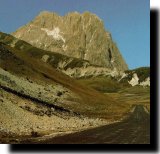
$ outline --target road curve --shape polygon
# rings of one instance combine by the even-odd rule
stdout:
[[[44,143],[51,144],[149,144],[150,142],[150,116],[145,110],[143,105],[136,105],[134,110],[127,118],[120,122],[104,126],[83,131],[75,133],[57,137],[43,141],[38,142],[38,143],[42,144],[40,143],[46,144]]]

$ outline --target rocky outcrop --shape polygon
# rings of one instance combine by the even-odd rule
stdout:
[[[119,82],[124,83],[124,82],[128,82],[131,86],[136,86],[138,85],[146,87],[146,86],[150,86],[150,68],[148,67],[142,67],[132,70],[128,70],[123,73],[119,80]]]
[[[32,45],[42,49],[54,52],[60,53],[67,56],[89,61],[93,65],[97,65],[102,67],[106,67],[110,69],[115,69],[115,68],[119,71],[123,71],[128,69],[127,65],[124,60],[116,45],[113,41],[110,33],[105,30],[104,25],[102,20],[94,14],[88,13],[90,12],[85,12],[82,14],[75,12],[69,13],[64,16],[60,16],[54,13],[44,11],[40,13],[35,19],[26,25],[18,29],[16,32],[12,33],[12,35],[29,43]],[[43,60],[47,60],[44,57]]]

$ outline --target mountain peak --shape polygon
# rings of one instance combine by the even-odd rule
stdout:
[[[86,11],[81,14],[84,16],[95,17],[96,18],[101,21],[102,21],[97,15],[88,11]]]
[[[46,15],[50,16],[51,15],[57,15],[57,16],[59,15],[55,12],[52,12],[44,10],[45,11],[41,11],[38,15],[38,16],[42,16]]]
[[[99,20],[100,21],[102,21],[97,15],[88,11],[85,11],[82,13],[76,11],[70,12],[63,16],[58,15],[56,12],[45,11],[41,11],[37,17],[35,18],[40,17],[50,17],[57,16],[63,18],[72,16],[73,18],[73,16],[78,17],[76,16],[80,17],[84,18],[82,17],[87,18],[95,18]]]
[[[96,15],[86,11],[82,13],[76,12],[70,12],[64,16],[60,16],[54,12],[43,11],[31,22],[17,30],[13,35],[16,37],[29,43],[32,45],[45,50],[53,52],[57,52],[71,57],[79,58],[84,60],[88,60],[91,64],[95,65],[109,68],[114,70],[115,68],[121,71],[128,69],[127,65],[125,62],[116,45],[112,40],[111,34],[107,31],[106,31],[103,23],[101,19]]]

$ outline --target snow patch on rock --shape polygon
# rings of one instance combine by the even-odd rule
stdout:
[[[128,74],[124,73],[123,73],[121,77],[118,81],[120,81],[124,78],[128,76]]]
[[[145,86],[150,86],[150,78],[149,77],[144,80],[146,81],[141,82],[140,85]]]
[[[134,73],[132,79],[129,81],[127,82],[133,86],[138,85],[139,84],[138,80],[139,82],[139,79],[136,73]]]
[[[62,47],[64,51],[66,51],[68,47],[67,45],[63,45]]]
[[[115,67],[112,72],[111,70],[110,76],[111,75],[113,77],[115,77],[119,75],[119,73]]]
[[[112,63],[116,60],[112,59],[111,62]]]
[[[49,30],[45,28],[42,28],[40,29],[46,32],[48,36],[52,36],[55,40],[62,40],[65,44],[65,40],[62,35],[59,34],[63,32],[60,32],[60,29],[57,27],[56,26],[53,30]]]

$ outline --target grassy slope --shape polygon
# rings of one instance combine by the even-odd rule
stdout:
[[[94,89],[106,94],[106,95],[111,97],[115,99],[117,103],[118,101],[119,103],[119,107],[118,111],[116,108],[115,111],[116,109],[118,114],[123,106],[125,108],[127,109],[128,107],[132,107],[132,105],[138,104],[142,104],[146,106],[147,106],[148,110],[150,110],[150,87],[134,86],[133,88],[131,85],[123,83],[120,83],[113,78],[111,77],[95,77],[93,78],[83,79],[79,79],[78,82],[84,85],[94,88]]]
[[[101,76],[97,77],[94,77],[86,79],[79,79],[78,82],[82,84],[90,87],[94,89],[103,93],[108,92],[112,93],[113,92],[117,92],[122,88],[124,88],[124,85],[120,83],[115,79],[110,76],[106,77]]]
[[[130,106],[137,104],[140,104],[146,106],[149,111],[150,111],[150,87],[146,87],[144,88],[141,86],[133,86],[135,87],[130,87],[122,89],[117,93],[110,94],[109,96],[110,96],[114,97],[117,101],[125,103],[129,105]]]
[[[16,71],[17,76],[18,74],[22,75],[23,74],[22,72],[25,72],[26,76],[33,76],[33,78],[40,80],[46,81],[46,79],[50,82],[58,83],[64,86],[69,89],[73,92],[80,96],[80,99],[76,100],[77,104],[78,105],[64,104],[63,105],[64,107],[72,110],[86,115],[89,116],[101,117],[106,118],[113,118],[114,120],[114,115],[116,118],[116,113],[114,112],[114,108],[118,108],[119,106],[113,98],[109,96],[107,96],[98,92],[93,89],[83,85],[75,80],[51,67],[51,66],[45,63],[26,54],[27,53],[10,47],[5,45],[3,45],[9,52],[10,50],[10,56],[9,56],[7,61],[2,64],[1,63],[1,67],[7,67],[8,71],[12,71],[12,72]],[[124,108],[123,112],[127,111]],[[21,65],[19,65],[20,60],[21,61]],[[21,72],[21,68],[22,69],[24,70]]]

